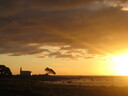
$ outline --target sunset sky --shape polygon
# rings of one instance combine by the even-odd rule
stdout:
[[[13,74],[19,74],[20,66],[24,70],[28,70],[32,71],[32,74],[44,74],[44,68],[48,67],[54,69],[58,75],[128,75],[128,71],[126,72],[121,72],[124,67],[128,67],[128,55],[121,55],[124,54],[128,54],[128,0],[0,0],[0,64],[5,65],[10,68]],[[123,66],[123,61],[126,61],[125,66],[117,70],[117,67]],[[121,59],[118,63],[118,61],[121,56],[127,59]]]

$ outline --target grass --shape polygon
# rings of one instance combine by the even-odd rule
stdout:
[[[36,85],[32,87],[23,85],[22,83],[20,86],[4,87],[0,87],[0,96],[128,96],[128,87],[88,87],[76,86],[66,85],[44,84],[40,86],[38,85]]]
[[[80,86],[70,85],[54,84],[48,84],[36,81],[19,79],[12,80],[8,79],[6,79],[2,80],[4,79],[0,80],[0,96],[128,96],[128,87],[112,87],[114,86],[107,87],[103,86],[97,87],[90,87]]]

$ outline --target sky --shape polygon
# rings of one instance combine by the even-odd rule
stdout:
[[[0,64],[8,66],[14,74],[19,74],[20,66],[25,70],[31,70],[33,74],[44,74],[44,68],[49,67],[55,70],[58,75],[119,75],[114,68],[115,65],[110,62],[109,58],[114,55],[128,52],[128,17],[128,0],[0,0],[0,60]]]

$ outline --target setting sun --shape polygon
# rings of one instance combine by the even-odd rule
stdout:
[[[124,55],[113,56],[112,58],[112,62],[114,65],[115,70],[118,74],[123,75],[128,75],[128,54],[122,54]]]

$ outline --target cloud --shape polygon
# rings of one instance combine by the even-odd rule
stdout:
[[[30,45],[25,45],[27,46],[23,45],[25,46],[16,43],[12,43],[4,44],[5,43],[2,44],[1,42],[0,47],[1,45],[0,54],[10,54],[10,56],[18,56],[27,55],[40,54],[45,52],[49,52],[49,50],[47,49],[40,49],[40,46],[38,45],[32,45],[34,46]]]
[[[76,57],[71,55],[70,53],[70,55],[66,54],[62,54],[62,53],[58,51],[56,52],[55,52],[48,54],[48,57],[59,58],[64,58],[75,59]]]
[[[127,1],[123,0],[66,0],[62,1],[58,0],[28,0],[26,1],[22,0],[18,1],[8,0],[0,0],[0,54],[4,54],[19,55],[33,55],[38,54],[42,57],[49,56],[47,57],[64,58],[73,58],[80,57],[85,58],[89,54],[110,54],[120,50],[123,50],[127,48],[127,34],[128,17],[127,19],[128,12],[123,8],[127,8]],[[35,44],[37,45],[30,46],[30,44]],[[58,49],[54,49],[57,45]],[[49,49],[53,47],[53,49]],[[63,47],[68,46],[70,47]],[[67,53],[62,53],[65,52]],[[91,57],[93,56],[88,56]]]

